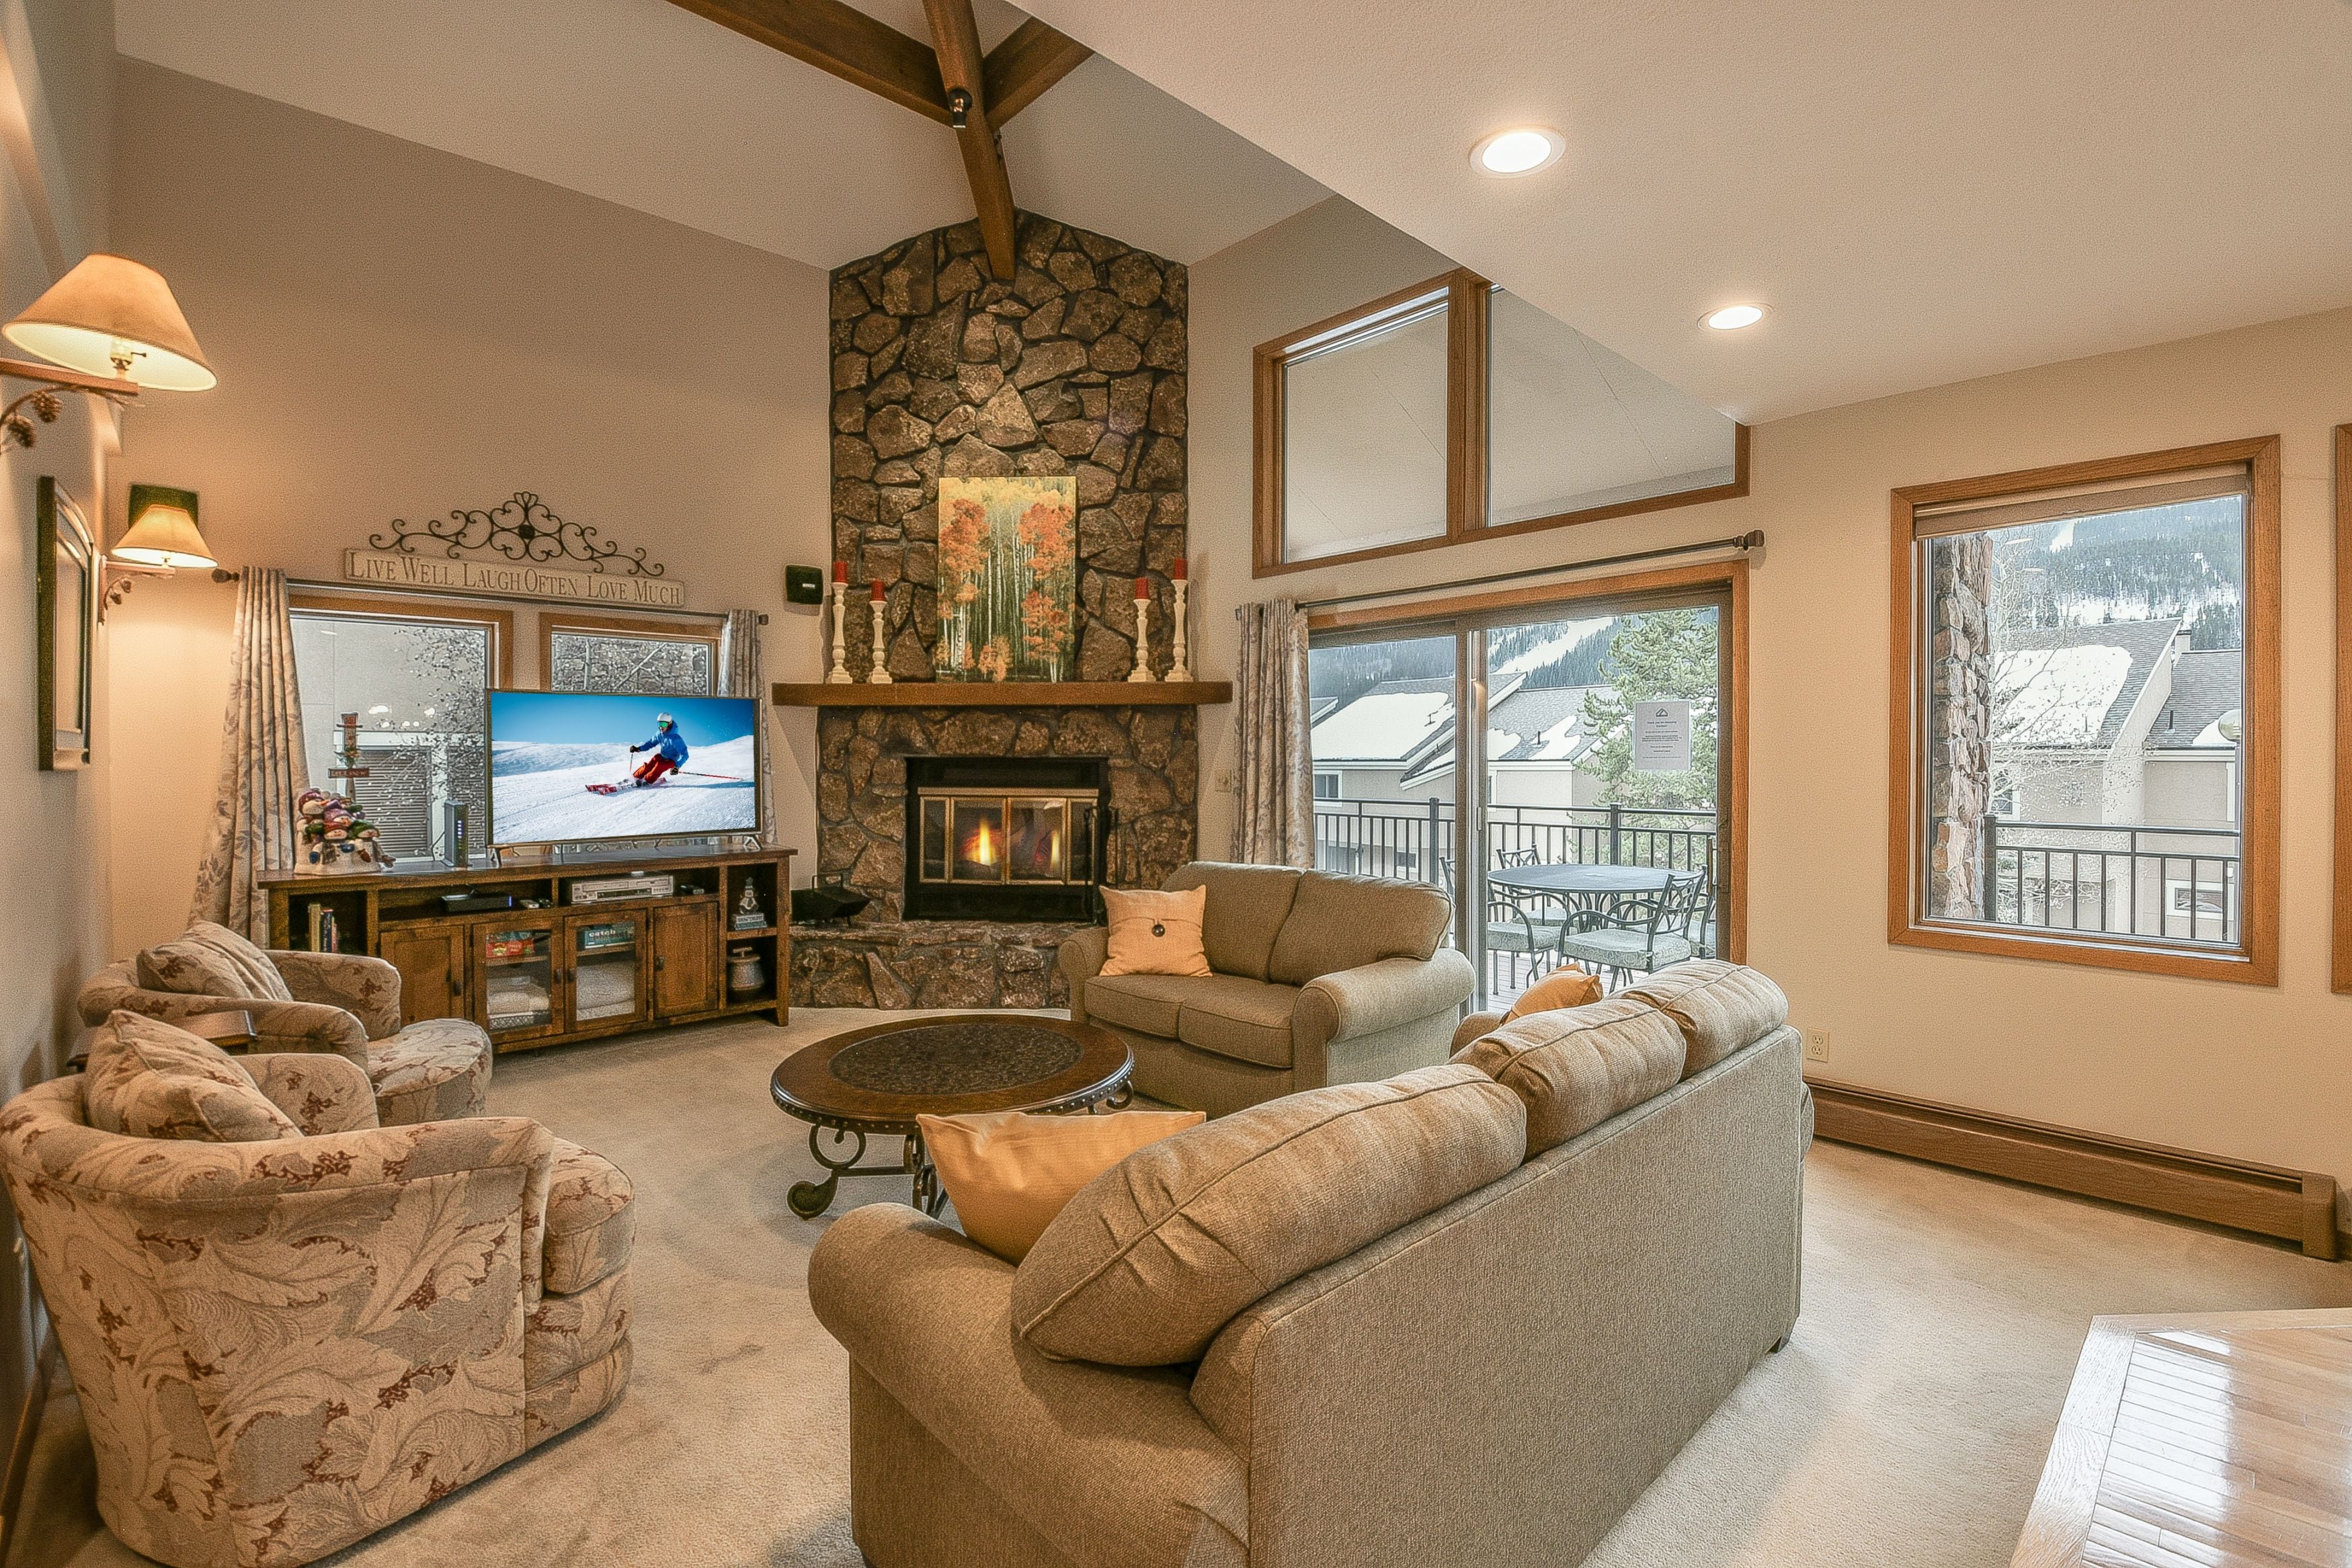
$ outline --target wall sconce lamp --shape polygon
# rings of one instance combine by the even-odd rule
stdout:
[[[0,375],[40,383],[0,408],[0,445],[9,439],[28,449],[35,442],[34,417],[46,424],[58,417],[60,391],[89,392],[121,406],[132,402],[141,390],[202,391],[217,382],[164,278],[152,269],[125,257],[100,252],[87,256],[16,318],[0,328],[7,340],[51,363],[0,359]]]
[[[129,527],[100,565],[104,590],[101,609],[121,604],[137,577],[171,576],[182,570],[208,570],[216,583],[236,580],[239,573],[221,569],[197,524],[198,497],[194,491],[135,483],[130,487]]]

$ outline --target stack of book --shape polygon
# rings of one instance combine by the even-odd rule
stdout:
[[[339,925],[334,912],[325,905],[314,903],[308,906],[308,946],[310,951],[322,953],[341,953]]]

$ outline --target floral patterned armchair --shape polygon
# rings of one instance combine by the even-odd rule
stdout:
[[[120,1135],[89,1124],[81,1074],[37,1084],[0,1110],[0,1163],[84,1409],[97,1457],[99,1511],[117,1536],[138,1552],[180,1568],[307,1563],[401,1519],[605,1407],[629,1375],[631,1186],[618,1168],[523,1118],[484,1117],[380,1128],[373,1090],[362,1070],[336,1054],[285,1053],[244,1058],[257,1086],[304,1134],[264,1142],[218,1143]]]
[[[386,1127],[482,1114],[494,1054],[487,1033],[470,1020],[443,1018],[403,1024],[399,971],[386,961],[363,956],[261,949],[220,926],[199,925],[182,938],[110,965],[84,983],[76,1004],[84,1023],[96,1029],[118,1008],[173,1023],[197,1014],[235,1009],[250,1013],[257,1039],[254,1052],[332,1052],[362,1067],[375,1089],[379,1122]]]

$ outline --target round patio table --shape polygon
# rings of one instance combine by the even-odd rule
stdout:
[[[1549,895],[1578,902],[1588,907],[1630,894],[1662,893],[1666,889],[1674,873],[1664,868],[1603,863],[1570,862],[1494,868],[1486,873],[1489,886],[1518,894]]]

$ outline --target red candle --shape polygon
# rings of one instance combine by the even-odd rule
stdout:
[[[873,603],[881,604],[887,599],[884,580],[877,579],[872,583],[871,597]]]
[[[1150,597],[1150,586],[1147,578],[1139,576],[1135,580],[1134,596],[1137,601],[1145,601]]]
[[[836,560],[833,565],[833,581],[845,584],[848,581],[848,566],[846,560]]]
[[[1174,581],[1184,581],[1187,577],[1187,565],[1185,558],[1180,557],[1171,564],[1170,574]]]

